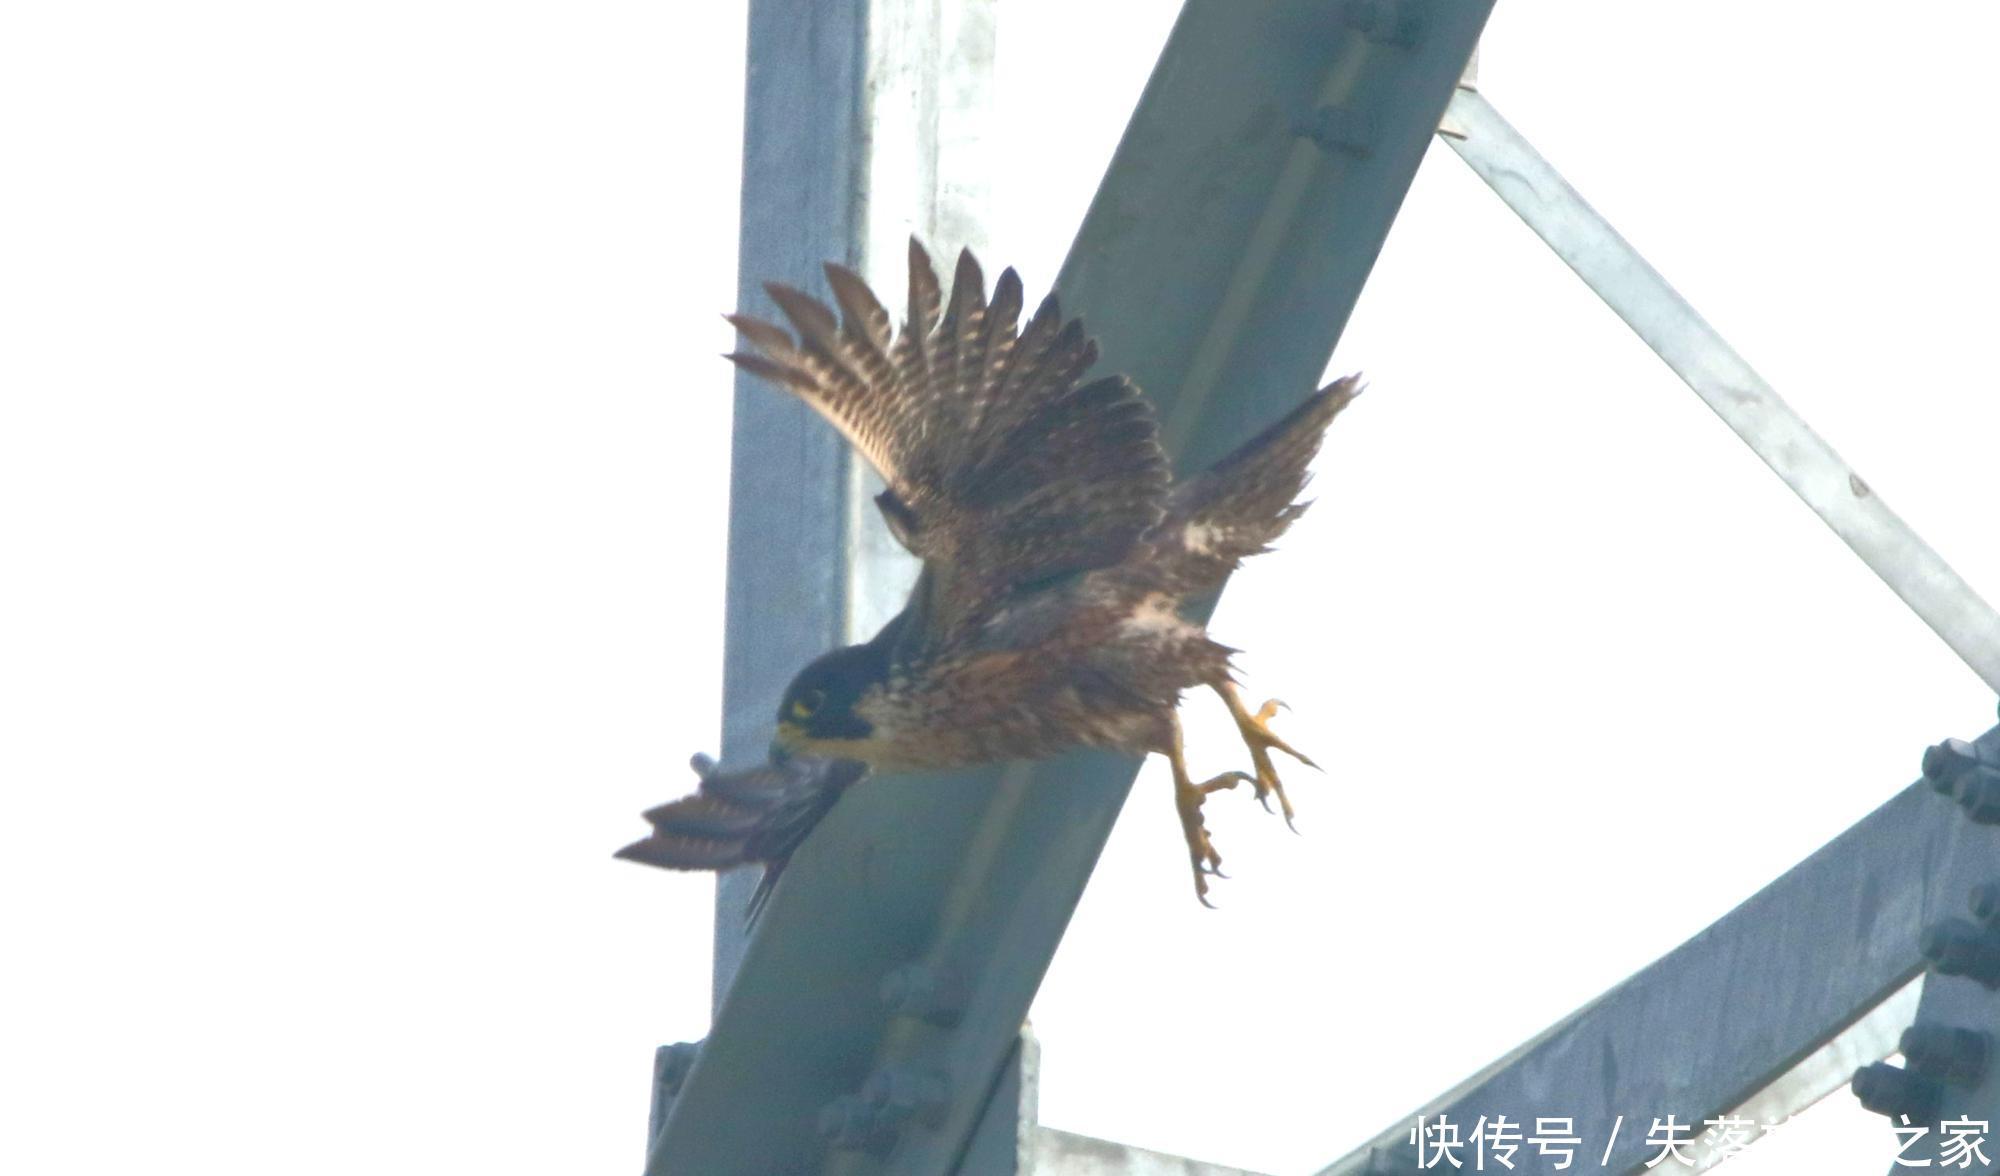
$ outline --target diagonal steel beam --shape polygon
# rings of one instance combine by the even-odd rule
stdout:
[[[965,1145],[1132,780],[1135,763],[1117,756],[1082,752],[1057,761],[939,777],[876,779],[849,794],[799,854],[750,942],[711,1033],[673,1103],[649,1173],[949,1172]],[[1158,401],[1177,460],[1197,466],[1227,451],[1310,390],[1323,368],[1491,7],[1490,0],[1325,3],[1321,0],[1192,0],[1172,34],[1057,283],[1067,306],[1083,313],[1101,344],[1104,370],[1129,372]],[[740,455],[741,464],[791,462],[790,452]]]
[[[1452,132],[1445,139],[1473,169],[1697,394],[1990,688],[2000,693],[2000,615],[1900,518],[1699,315],[1476,90],[1467,87],[1454,94],[1447,113]]]
[[[1925,967],[1919,948],[1922,927],[1962,910],[1970,887],[1990,877],[2000,854],[2000,831],[1976,826],[1926,782],[1906,789],[1716,923],[1488,1070],[1418,1111],[1432,1122],[1441,1114],[1470,1134],[1479,1119],[1505,1115],[1527,1135],[1538,1117],[1571,1116],[1585,1156],[1609,1172],[1639,1172],[1657,1152],[1646,1139],[1654,1119],[1697,1125],[1738,1107],[1911,982]],[[1414,1170],[1418,1158],[1408,1138],[1416,1113],[1329,1167],[1319,1176],[1378,1176]],[[1521,1173],[1552,1171],[1555,1159],[1523,1151],[1515,1157]],[[1983,735],[1979,746],[2000,755],[2000,727]]]

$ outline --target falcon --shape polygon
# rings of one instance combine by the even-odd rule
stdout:
[[[1079,320],[1064,321],[1054,294],[1022,325],[1023,285],[1012,268],[1000,274],[989,301],[980,265],[963,251],[947,296],[922,245],[911,239],[906,320],[892,338],[890,314],[855,272],[831,263],[824,270],[838,311],[788,285],[765,286],[791,328],[742,314],[726,316],[750,347],[726,358],[798,397],[832,424],[873,465],[887,487],[875,500],[892,533],[923,565],[905,608],[869,641],[826,653],[799,672],[780,700],[770,764],[730,775],[698,756],[699,792],[646,813],[655,833],[619,855],[675,869],[723,869],[755,861],[767,866],[756,907],[797,843],[862,773],[945,769],[995,761],[1044,758],[1081,745],[1166,758],[1197,897],[1207,906],[1208,879],[1222,864],[1201,817],[1206,797],[1244,782],[1293,820],[1273,752],[1313,764],[1270,729],[1278,701],[1250,709],[1237,690],[1229,648],[1212,640],[1188,606],[1213,595],[1244,558],[1264,551],[1306,508],[1298,499],[1326,426],[1361,390],[1356,376],[1316,391],[1275,424],[1205,472],[1174,482],[1150,401],[1123,375],[1084,379],[1098,352]],[[1189,770],[1176,710],[1183,691],[1209,688],[1230,711],[1251,767],[1196,782]]]

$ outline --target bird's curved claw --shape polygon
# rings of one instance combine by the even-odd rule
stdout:
[[[1238,783],[1254,779],[1245,773],[1231,771],[1199,784],[1193,783],[1186,775],[1184,765],[1177,763],[1174,782],[1176,805],[1188,851],[1198,900],[1205,906],[1214,907],[1207,899],[1207,881],[1208,877],[1227,878],[1221,869],[1222,858],[1210,839],[1201,812],[1206,797],[1214,792],[1234,788]]]
[[[1247,709],[1233,687],[1217,686],[1219,692],[1227,705],[1253,760],[1255,795],[1267,812],[1272,811],[1271,799],[1274,795],[1289,828],[1296,833],[1295,815],[1273,764],[1270,753],[1275,749],[1318,771],[1317,763],[1271,731],[1269,723],[1279,710],[1290,710],[1289,706],[1280,699],[1266,699],[1254,713]]]

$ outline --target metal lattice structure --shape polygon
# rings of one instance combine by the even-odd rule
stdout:
[[[2000,1123],[1989,1039],[2000,1022],[2000,926],[1991,896],[2000,882],[1999,727],[1971,745],[1941,745],[1924,758],[1925,776],[1707,930],[1489,1069],[1417,1112],[1470,1125],[1496,1114],[1532,1124],[1552,1089],[1580,1108],[1578,1135],[1610,1141],[1599,1162],[1612,1171],[1642,1171],[1661,1150],[1648,1144],[1645,1127],[1664,1114],[1696,1126],[1758,1102],[1762,1123],[1784,1118],[1846,1082],[1855,1056],[1872,1062],[1899,1048],[1911,1059],[1908,1071],[1877,1062],[1855,1077],[1856,1091],[1871,1108],[1931,1130],[1906,1156],[1935,1159],[1945,1120]],[[1533,149],[1468,82],[1452,99],[1443,133],[1460,156],[1988,685],[2000,693],[2000,618]],[[1321,1176],[1372,1176],[1410,1170],[1407,1121],[1325,1170]],[[1912,1026],[1907,1001],[1891,1001],[1931,968]],[[1696,1170],[1718,1161],[1697,1146],[1687,1153]]]
[[[1157,400],[1169,450],[1182,469],[1206,465],[1287,408],[1323,369],[1432,135],[1442,129],[1462,157],[1991,685],[2000,691],[2000,622],[1462,79],[1491,0],[1192,0],[1183,11],[1055,285],[1099,337],[1106,370],[1126,371]],[[1033,1121],[1034,1047],[1020,1026],[1135,772],[1131,760],[1082,753],[946,777],[878,780],[847,797],[798,855],[753,939],[737,931],[750,879],[726,879],[718,902],[716,1023],[704,1044],[661,1050],[648,1173],[1228,1171],[1047,1131]],[[1917,1120],[2000,1119],[1994,1069],[1960,1031],[2000,1025],[2000,891],[2000,731],[1935,751],[1918,783],[1688,943],[1421,1111],[1532,1122],[1552,1090],[1604,1139],[1613,1121],[1671,1112],[1691,1123],[1762,1099],[1795,1110],[1892,1049],[1926,965],[1955,974],[1925,983],[1908,1068],[1861,1079],[1871,1103]],[[828,257],[873,270],[910,229],[954,244],[977,241],[978,174],[964,147],[984,117],[993,0],[752,0],[741,275],[804,283]],[[771,702],[800,663],[884,618],[903,574],[865,506],[866,487],[839,439],[790,400],[740,388],[735,411],[724,760],[760,756]],[[1326,1172],[1377,1174],[1410,1170],[1406,1121]],[[1607,1150],[1602,1171],[1644,1168],[1643,1133]]]

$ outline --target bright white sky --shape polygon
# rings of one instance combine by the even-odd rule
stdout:
[[[652,1046],[705,1032],[711,885],[612,862],[642,808],[687,787],[686,755],[716,746],[729,383],[718,312],[733,300],[743,5],[363,3],[12,5],[0,18],[0,592],[0,868],[11,993],[0,1005],[0,1171],[46,1173],[619,1172],[640,1163]],[[1035,1007],[1048,1124],[1273,1173],[1307,1173],[1681,941],[1908,782],[1923,744],[1991,725],[1993,697],[1442,147],[1425,164],[1333,365],[1373,379],[1320,461],[1315,512],[1234,584],[1212,627],[1245,657],[1250,688],[1293,703],[1285,731],[1328,769],[1292,775],[1304,837],[1231,796],[1210,817],[1233,868],[1214,914],[1192,904],[1159,768],[1145,771]],[[2000,411],[1990,346],[2000,259],[1989,154],[1977,145],[2000,18],[1990,4],[1932,2],[1886,20],[1879,4],[1503,3],[1483,52],[1484,90],[1970,581],[2000,599],[1991,457]],[[1007,0],[1001,34],[1002,135],[991,260],[1050,280],[1176,6]],[[1886,1167],[1888,1141],[1843,1092],[1730,1169],[1740,1173]],[[1197,771],[1235,755],[1217,707],[1190,706]]]

